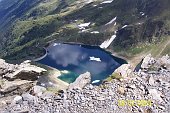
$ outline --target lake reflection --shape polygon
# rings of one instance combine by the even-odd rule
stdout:
[[[108,77],[116,68],[120,66],[123,60],[119,59],[112,57],[111,55],[98,47],[93,46],[89,46],[74,44],[76,45],[70,44],[60,44],[54,43],[47,48],[48,53],[46,57],[39,61],[38,62],[52,67],[56,68],[60,70],[66,70],[70,71],[70,73],[66,73],[60,76],[59,78],[69,83],[74,82],[74,81],[79,75],[88,71],[91,73],[92,77],[92,81],[98,80],[97,81],[101,80],[96,84],[98,84],[104,79]],[[121,63],[118,62],[120,61]]]

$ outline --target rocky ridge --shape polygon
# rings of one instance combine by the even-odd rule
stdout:
[[[6,100],[10,100],[8,102],[4,101],[5,100],[0,101],[3,105],[0,109],[0,113],[41,113],[100,113],[126,113],[124,112],[133,113],[168,113],[170,110],[170,71],[169,67],[170,63],[169,64],[170,59],[168,55],[161,58],[157,59],[152,58],[150,54],[144,58],[140,70],[137,72],[131,72],[129,66],[130,65],[123,65],[124,68],[120,67],[116,73],[118,73],[122,76],[126,73],[125,79],[121,80],[114,79],[110,81],[105,81],[99,86],[94,86],[89,83],[83,88],[72,88],[68,90],[64,91],[60,91],[56,94],[52,92],[45,92],[45,88],[34,86],[34,93],[36,89],[43,89],[38,91],[42,95],[35,95],[30,91],[23,93],[19,95],[13,95],[13,98],[11,100],[6,98]],[[133,74],[130,76],[129,71]],[[124,69],[129,70],[125,72]]]
[[[26,61],[18,65],[17,63],[16,65],[7,63],[6,64],[5,60],[0,59],[0,96],[4,97],[13,95],[17,94],[21,94],[28,91],[36,84],[36,80],[44,73],[42,72],[46,72],[46,70],[44,69],[30,64],[30,61]]]

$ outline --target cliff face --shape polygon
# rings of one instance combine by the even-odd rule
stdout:
[[[49,90],[44,87],[43,84],[38,85],[34,84],[36,79],[32,80],[29,79],[29,76],[41,76],[40,72],[45,71],[44,69],[31,65],[27,61],[19,65],[16,65],[5,63],[4,60],[0,60],[0,70],[1,74],[0,74],[2,82],[0,82],[0,113],[17,112],[42,112],[49,113],[47,112],[70,113],[75,113],[79,112],[83,113],[87,112],[100,113],[98,112],[105,113],[111,112],[110,113],[120,112],[121,113],[130,112],[161,113],[159,112],[168,113],[170,109],[170,80],[170,58],[168,55],[158,59],[153,58],[150,54],[143,59],[140,68],[140,70],[136,72],[132,71],[129,64],[123,65],[114,73],[118,73],[119,78],[114,78],[116,74],[111,75],[111,79],[106,80],[99,86],[94,86],[90,84],[89,85],[90,77],[89,73],[82,74],[74,83],[70,85],[68,90],[61,90],[57,92],[53,90]],[[14,77],[16,71],[23,69],[26,75],[21,72],[19,76]],[[9,79],[8,74],[12,74],[14,80]],[[30,68],[33,66],[35,68]],[[86,82],[82,80],[86,80]],[[31,74],[34,73],[34,75]]]

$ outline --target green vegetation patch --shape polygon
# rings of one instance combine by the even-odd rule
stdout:
[[[113,80],[113,79],[117,79],[118,80],[122,79],[122,77],[119,73],[115,73],[115,71],[113,74],[104,80],[105,81],[109,82]]]

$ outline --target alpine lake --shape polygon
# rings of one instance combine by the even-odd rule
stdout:
[[[102,83],[102,81],[108,77],[121,65],[127,63],[126,61],[122,59],[111,55],[112,54],[108,52],[98,46],[93,46],[77,44],[57,43],[53,43],[46,48],[46,55],[41,59],[36,62],[55,68],[63,72],[58,78],[68,83],[70,83],[74,82],[79,75],[84,73],[88,71],[89,72],[91,73],[91,83],[95,85],[98,85]]]

